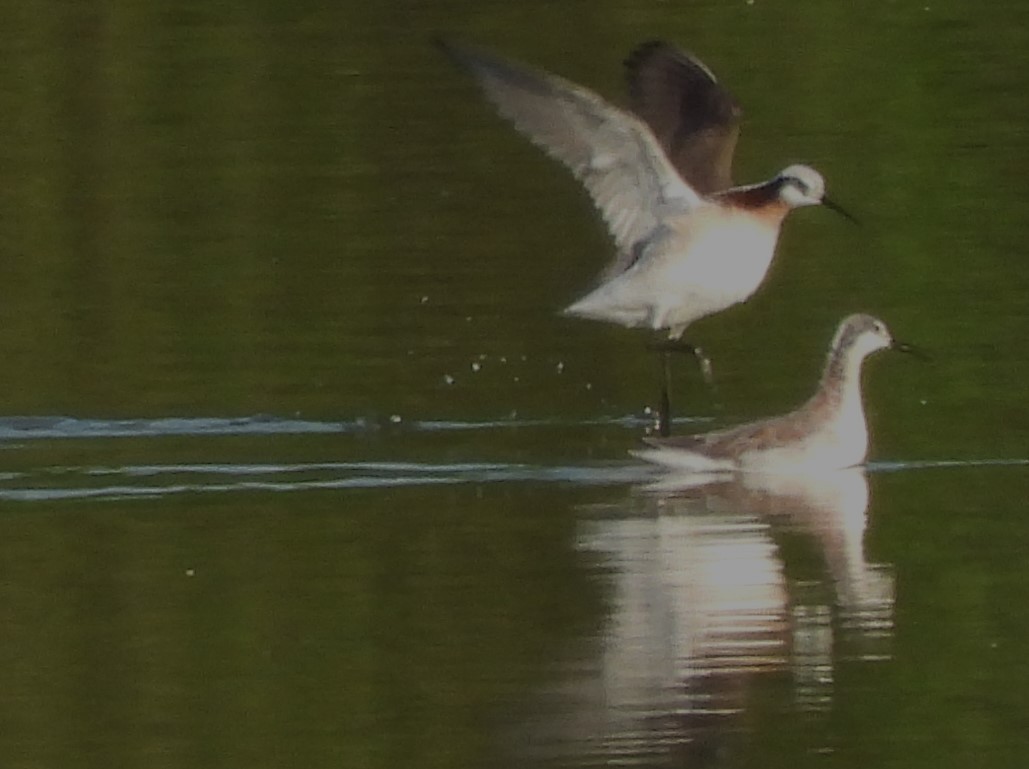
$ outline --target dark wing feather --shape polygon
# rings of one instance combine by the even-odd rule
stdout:
[[[649,127],[682,177],[702,196],[732,188],[732,161],[743,111],[732,95],[718,83],[709,69],[695,57],[666,42],[651,41],[638,46],[625,61],[631,108]]]
[[[589,192],[622,254],[630,253],[633,245],[651,233],[657,225],[661,212],[670,209],[687,209],[701,204],[701,198],[680,176],[647,126],[633,114],[615,107],[591,91],[559,77],[479,50],[444,41],[437,42],[456,63],[471,73],[500,114],[554,158],[566,165]]]

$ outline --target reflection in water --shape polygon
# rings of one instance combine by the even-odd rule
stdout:
[[[703,766],[723,754],[736,731],[753,683],[770,673],[791,676],[799,709],[821,709],[830,702],[833,688],[833,660],[842,657],[841,642],[860,641],[859,657],[879,659],[892,627],[893,579],[886,568],[866,562],[862,545],[869,496],[863,471],[849,470],[816,477],[665,478],[633,495],[616,517],[596,517],[583,523],[580,547],[601,555],[610,575],[612,594],[608,621],[594,653],[585,653],[560,700],[559,733],[547,735],[543,741],[577,763],[616,761],[637,764],[670,759]],[[817,547],[822,563],[817,579],[796,579],[779,543],[797,533]]]

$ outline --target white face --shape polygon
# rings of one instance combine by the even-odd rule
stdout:
[[[862,332],[856,341],[855,346],[863,350],[865,355],[869,354],[876,351],[889,348],[892,344],[892,337],[889,331],[883,322],[876,320],[874,328]]]
[[[869,315],[852,315],[842,323],[838,334],[841,339],[847,339],[852,353],[862,358],[878,350],[889,348],[893,343],[892,337],[886,325],[880,320]]]
[[[783,182],[779,192],[780,198],[792,207],[808,206],[821,204],[825,193],[825,183],[823,177],[815,170],[805,165],[792,165],[783,170],[777,177]]]

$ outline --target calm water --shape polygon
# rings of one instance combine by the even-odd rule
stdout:
[[[1028,665],[1029,331],[1029,185],[1029,12],[1022,4],[888,3],[876,11],[795,3],[315,3],[7,4],[0,12],[0,354],[0,760],[4,767],[221,766],[391,767],[663,766],[714,767],[1023,766],[1029,743]],[[686,44],[715,69],[748,111],[736,165],[741,181],[763,179],[793,161],[823,170],[833,195],[866,223],[859,230],[819,209],[791,216],[770,281],[752,302],[696,326],[694,338],[714,356],[718,393],[707,393],[687,365],[678,374],[681,431],[784,410],[808,395],[839,317],[870,310],[934,354],[930,364],[880,355],[866,373],[874,456],[869,472],[763,485],[707,484],[656,475],[627,456],[649,425],[659,372],[639,333],[559,317],[610,255],[606,236],[570,176],[494,117],[471,85],[428,44],[437,30],[482,43],[620,97],[619,61],[636,42],[659,35]]]

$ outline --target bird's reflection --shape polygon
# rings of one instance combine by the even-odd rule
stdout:
[[[846,657],[885,657],[892,626],[893,578],[887,567],[868,563],[862,550],[870,494],[864,472],[856,469],[810,476],[666,477],[632,493],[621,505],[599,508],[582,522],[579,545],[600,557],[610,581],[609,617],[592,651],[576,659],[576,674],[563,691],[559,732],[546,741],[576,763],[617,762],[703,766],[717,764],[742,726],[740,716],[748,706],[756,684],[774,674],[792,693],[791,708],[825,708],[834,696],[834,660]],[[816,558],[805,557],[797,539],[808,543]],[[799,578],[790,558],[802,561]]]

